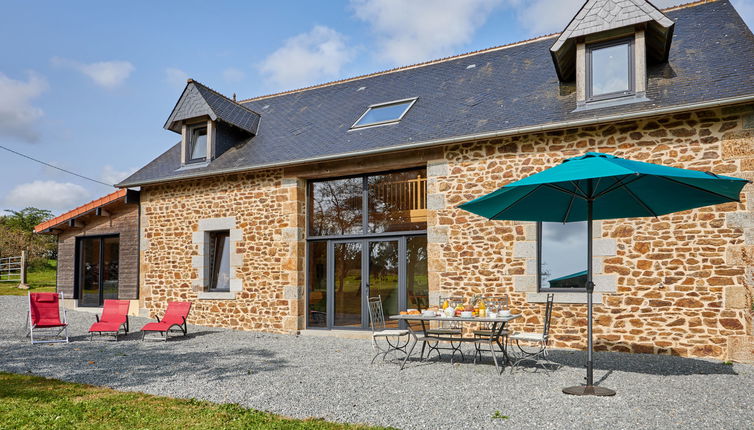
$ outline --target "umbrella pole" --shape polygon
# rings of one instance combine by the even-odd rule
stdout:
[[[562,393],[574,395],[612,396],[617,393],[613,390],[602,387],[594,386],[593,373],[593,332],[592,328],[593,314],[593,293],[594,289],[593,276],[593,199],[587,200],[587,223],[588,237],[587,268],[587,279],[586,283],[587,297],[587,333],[588,337],[587,346],[587,368],[586,385],[582,385],[564,388]],[[589,191],[591,195],[591,185]]]

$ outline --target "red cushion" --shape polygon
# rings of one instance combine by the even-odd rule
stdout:
[[[168,330],[173,324],[162,322],[153,322],[145,325],[141,330],[144,331],[161,331],[163,332]]]
[[[120,327],[121,327],[122,323],[114,322],[101,322],[103,321],[95,323],[90,327],[89,332],[115,332],[119,331]]]
[[[59,321],[59,319],[49,319],[44,318],[37,320],[34,325],[38,328],[55,327],[63,327],[67,325]]]

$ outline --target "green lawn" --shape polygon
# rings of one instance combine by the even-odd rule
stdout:
[[[295,420],[230,404],[221,405],[202,401],[163,397],[131,392],[121,392],[106,388],[66,382],[27,375],[20,375],[0,372],[0,429],[171,429],[275,429],[314,430],[379,429],[375,427],[329,423],[318,419]]]
[[[47,264],[40,267],[31,268],[27,274],[27,283],[30,287],[30,290],[34,292],[54,292],[56,284],[56,276],[57,260],[48,260]],[[0,295],[26,295],[29,290],[22,290],[17,288],[18,281],[0,281]]]

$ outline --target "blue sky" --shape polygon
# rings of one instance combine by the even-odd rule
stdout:
[[[504,44],[562,30],[581,5],[581,0],[354,0],[250,2],[150,1],[109,2],[95,1],[60,2],[3,0],[0,24],[0,145],[108,183],[117,182],[176,143],[178,136],[162,127],[189,76],[227,95],[235,93],[241,99]],[[34,206],[60,213],[114,190],[52,169],[0,150],[0,209]],[[748,23],[754,22],[754,0],[733,1]],[[679,4],[684,1],[662,0],[654,2],[659,8]]]

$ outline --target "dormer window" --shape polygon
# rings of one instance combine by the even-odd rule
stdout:
[[[206,161],[207,157],[207,126],[196,126],[190,129],[188,159],[187,162],[199,162]]]
[[[629,96],[635,94],[634,63],[634,37],[605,42],[586,45],[586,102]]]

